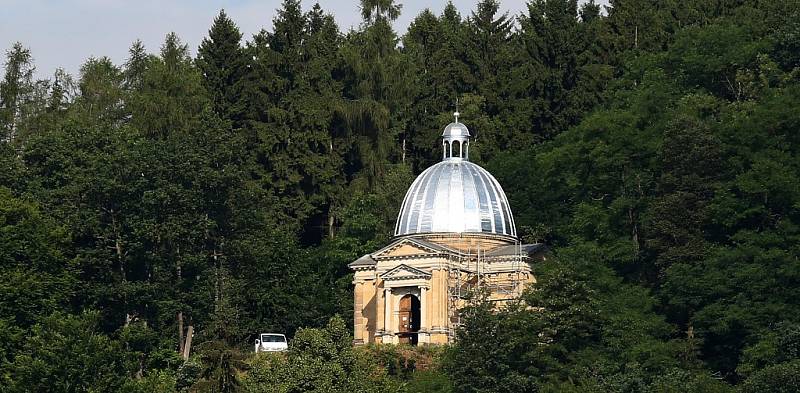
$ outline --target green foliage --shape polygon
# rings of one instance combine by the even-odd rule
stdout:
[[[796,138],[784,127],[795,122],[774,104],[780,100],[788,111],[797,88],[790,69],[782,69],[769,59],[775,49],[761,23],[750,18],[756,14],[768,20],[784,20],[769,6],[755,10],[743,7],[742,12],[707,25],[692,26],[664,40],[634,26],[648,52],[629,57],[606,105],[576,126],[546,143],[523,152],[500,155],[488,164],[510,192],[517,222],[534,239],[556,245],[559,256],[578,272],[590,272],[595,277],[617,277],[618,283],[594,288],[600,296],[598,310],[611,303],[600,324],[603,351],[621,347],[612,363],[624,366],[608,368],[584,386],[573,381],[566,384],[612,390],[648,386],[657,370],[709,368],[731,383],[769,364],[765,360],[776,352],[772,331],[776,322],[794,323],[796,276],[796,180]],[[634,11],[634,2],[618,2],[609,17],[613,24],[624,11],[642,17],[653,10],[644,7]],[[667,319],[626,315],[620,305],[638,305],[649,313],[662,313]],[[559,310],[555,297],[543,309]],[[638,337],[645,338],[641,344],[618,343]],[[584,362],[579,355],[568,361],[577,367]],[[592,263],[571,265],[590,254]],[[575,339],[568,336],[553,342],[564,345]],[[668,389],[686,390],[713,389],[687,386]],[[547,286],[547,276],[540,273],[540,286]],[[650,289],[655,297],[642,293],[640,285]],[[635,326],[650,327],[638,332],[627,330]],[[613,301],[618,286],[626,287]],[[591,347],[591,340],[577,347]],[[649,17],[662,18],[658,11]]]
[[[33,102],[35,91],[33,76],[35,70],[30,50],[24,47],[22,43],[16,42],[11,49],[7,52],[4,64],[5,74],[0,86],[0,140],[7,141],[12,141],[17,137],[18,131],[25,121],[31,114],[30,112],[34,109]]]
[[[446,374],[438,371],[418,371],[414,373],[413,378],[406,383],[404,387],[406,392],[411,393],[422,393],[426,392],[437,393],[448,393],[453,392],[453,383]]]
[[[0,319],[13,322],[12,326],[27,328],[54,312],[66,308],[73,295],[75,280],[74,273],[69,264],[68,256],[64,254],[68,240],[64,229],[56,224],[51,218],[44,215],[37,204],[14,197],[9,189],[0,188],[0,247],[3,251],[0,257]]]
[[[755,373],[742,384],[738,391],[745,393],[760,392],[774,392],[778,393],[791,392],[796,392],[800,387],[800,361],[796,360],[791,362],[783,363],[767,367]]]
[[[487,392],[502,391],[506,392],[535,391],[537,377],[541,372],[541,364],[535,360],[534,355],[540,349],[540,341],[535,332],[539,330],[535,316],[531,313],[523,311],[519,306],[496,312],[492,312],[493,307],[491,303],[481,301],[465,309],[462,314],[463,327],[459,332],[457,344],[452,347],[445,365],[446,369],[452,380],[457,382],[454,386],[455,392]],[[527,332],[530,334],[517,334],[517,332]]]
[[[656,378],[654,382],[649,386],[649,391],[660,393],[677,393],[681,392],[694,393],[706,392],[713,393],[719,393],[734,392],[733,388],[721,381],[713,378],[709,374],[695,373],[691,373],[684,370],[672,370],[667,373]]]
[[[115,391],[125,383],[126,365],[125,357],[118,343],[98,331],[99,313],[85,313],[81,315],[71,315],[60,313],[55,313],[43,319],[41,323],[34,326],[8,369],[13,376],[9,388],[9,392],[47,391],[58,392],[88,392]]]
[[[762,369],[767,366],[790,361],[800,358],[800,329],[797,324],[785,323],[778,324],[775,328],[764,332],[757,342],[751,345],[743,351],[742,360],[737,368],[737,373],[744,376],[747,376]]]
[[[209,341],[198,346],[203,367],[200,376],[204,379],[193,386],[200,391],[205,391],[225,393],[238,391],[240,384],[238,375],[245,366],[244,359],[244,355],[239,351],[228,347],[224,341]]]
[[[423,384],[429,383],[444,388],[440,383],[444,377],[441,373],[441,363],[443,356],[447,351],[447,347],[441,346],[419,346],[382,344],[366,346],[366,351],[374,358],[377,364],[383,367],[390,376],[394,376],[414,384],[418,377],[423,378],[418,383]]]
[[[119,391],[122,393],[170,393],[176,391],[176,381],[174,376],[170,373],[166,371],[155,371],[155,372],[139,379],[131,379],[126,382]]]
[[[240,101],[238,91],[241,87],[240,82],[244,75],[246,66],[243,50],[240,45],[242,35],[233,21],[232,21],[222,9],[209,30],[209,37],[204,39],[199,47],[196,62],[198,69],[202,73],[204,84],[216,113],[222,118],[232,120],[236,125],[241,119],[241,108],[237,106]]]
[[[76,79],[58,70],[50,80],[35,80],[33,54],[19,42],[7,53],[0,89],[0,385],[11,391],[264,391],[274,383],[278,391],[711,391],[796,389],[800,222],[799,116],[800,98],[800,6],[797,2],[612,0],[605,13],[595,1],[531,0],[521,15],[504,14],[499,1],[481,0],[463,17],[451,2],[438,16],[425,9],[403,33],[392,30],[402,5],[390,0],[361,0],[363,24],[344,33],[318,4],[304,11],[299,0],[284,0],[270,28],[246,39],[222,10],[193,57],[175,33],[152,55],[137,40],[123,66],[103,57],[88,59]],[[518,304],[499,310],[478,300],[464,311],[458,342],[443,355],[401,348],[353,349],[344,322],[328,317],[353,313],[350,262],[383,246],[392,235],[397,208],[414,175],[441,158],[437,133],[457,108],[473,135],[471,159],[488,167],[507,191],[523,241],[547,243],[553,253],[534,267],[537,283]],[[286,356],[246,356],[254,333],[280,331],[294,338]],[[189,362],[178,353],[190,325],[196,333]]]
[[[378,367],[368,358],[366,353],[353,348],[352,339],[343,320],[337,316],[331,319],[325,328],[319,329],[309,328],[298,331],[286,355],[265,353],[255,357],[252,361],[248,372],[242,383],[242,391],[249,392],[383,392],[397,389],[396,383],[387,378],[384,371]]]

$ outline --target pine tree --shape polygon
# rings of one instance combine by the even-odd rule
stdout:
[[[611,27],[615,34],[614,49],[618,52],[623,52],[629,50],[662,50],[668,41],[668,34],[665,24],[664,14],[658,12],[661,8],[658,1],[648,0],[610,0],[609,19]]]
[[[407,131],[403,136],[402,143],[403,152],[402,161],[406,162],[406,154],[413,167],[416,163],[421,168],[426,167],[437,157],[438,147],[434,138],[439,137],[435,130],[440,126],[435,118],[437,114],[455,100],[455,94],[452,90],[452,84],[447,80],[443,81],[439,79],[444,66],[440,52],[445,50],[445,39],[444,32],[437,17],[430,10],[426,9],[413,20],[403,40],[404,50],[419,68],[419,72],[414,75],[414,84],[418,87],[414,99],[414,103]]]
[[[232,120],[236,126],[240,126],[241,114],[239,91],[241,80],[246,70],[246,64],[243,50],[240,44],[242,36],[237,26],[227,15],[224,10],[221,10],[208,33],[208,37],[204,38],[198,50],[196,61],[197,66],[203,77],[203,83],[207,91],[215,112],[222,118]]]
[[[76,87],[72,77],[65,71],[61,68],[58,68],[53,75],[53,79],[48,107],[49,110],[53,112],[60,112],[66,110],[76,95]]]
[[[442,47],[434,55],[439,66],[432,71],[438,71],[437,84],[443,87],[448,100],[446,104],[442,103],[448,112],[457,95],[469,92],[474,92],[477,84],[477,77],[469,72],[469,67],[467,63],[467,26],[450,0],[439,18]]]
[[[278,75],[284,79],[286,84],[283,88],[287,90],[294,88],[294,80],[301,71],[300,67],[303,60],[303,47],[304,41],[307,37],[307,17],[303,14],[299,0],[284,0],[281,7],[273,21],[273,31],[268,37],[268,46],[279,55],[278,62]]]
[[[306,59],[304,81],[305,88],[299,92],[298,98],[308,115],[302,117],[304,128],[310,137],[314,161],[310,163],[316,173],[313,187],[323,200],[324,208],[319,214],[326,223],[328,237],[334,236],[335,216],[337,209],[341,208],[346,197],[344,190],[347,182],[343,156],[344,142],[334,130],[333,109],[329,104],[340,99],[342,92],[341,83],[334,78],[339,64],[338,49],[341,44],[341,36],[332,15],[324,13],[318,3],[306,14],[308,37],[303,48]]]

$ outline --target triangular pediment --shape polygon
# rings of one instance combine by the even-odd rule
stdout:
[[[395,257],[411,256],[429,254],[438,254],[442,251],[430,245],[411,239],[408,238],[404,239],[399,239],[380,250],[372,254],[373,258]]]
[[[411,267],[405,264],[401,264],[382,274],[379,276],[384,280],[395,280],[418,279],[431,279],[431,274],[419,269]]]

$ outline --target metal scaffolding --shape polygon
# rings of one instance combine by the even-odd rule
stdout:
[[[527,263],[527,256],[523,254],[520,240],[514,240],[514,255],[487,257],[488,250],[481,248],[479,243],[474,250],[471,244],[465,252],[448,252],[446,260],[447,298],[447,330],[450,341],[454,340],[455,332],[461,324],[461,310],[473,296],[480,290],[485,290],[488,294],[489,300],[499,304],[518,298],[521,294],[526,276],[523,271],[523,263]],[[491,263],[510,259],[512,263],[510,269],[496,270],[490,267]]]

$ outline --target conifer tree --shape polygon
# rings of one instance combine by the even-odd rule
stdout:
[[[509,116],[508,128],[523,131],[515,136],[517,140],[527,144],[534,143],[538,140],[549,138],[577,122],[582,108],[577,108],[574,101],[578,94],[576,89],[580,77],[578,59],[582,51],[582,41],[577,14],[577,2],[573,0],[539,0],[529,3],[527,14],[520,17],[521,29],[514,49],[518,52],[513,77],[520,82],[510,85],[514,96],[519,97],[519,102],[508,112],[517,114]]]
[[[499,14],[500,3],[496,0],[481,0],[467,20],[467,36],[469,41],[467,57],[472,71],[476,76],[479,82],[478,91],[487,98],[491,106],[490,110],[496,110],[497,98],[491,97],[500,94],[499,79],[505,71],[510,55],[509,41],[512,33],[513,21],[507,13]]]
[[[284,0],[281,7],[273,21],[273,31],[268,36],[268,46],[279,55],[277,66],[278,75],[285,80],[282,93],[286,95],[286,90],[295,88],[294,81],[300,72],[300,67],[303,60],[303,45],[308,33],[306,16],[303,14],[299,0]]]
[[[197,53],[196,63],[203,78],[203,83],[207,91],[215,112],[222,118],[232,120],[236,126],[240,126],[241,116],[241,102],[238,91],[246,66],[243,50],[240,44],[242,36],[237,26],[227,15],[224,10],[221,10],[212,25],[207,37],[203,39]]]
[[[452,84],[447,80],[441,80],[443,64],[440,52],[445,51],[446,37],[438,19],[430,10],[426,9],[417,16],[410,25],[407,33],[403,38],[404,50],[419,68],[419,72],[414,75],[414,83],[418,88],[415,93],[414,104],[411,114],[412,118],[403,137],[403,162],[409,155],[409,162],[413,165],[419,164],[420,168],[427,166],[431,158],[435,157],[434,151],[437,146],[434,139],[438,136],[435,131],[439,126],[434,118],[442,110],[451,106],[455,99],[455,94],[451,88]]]
[[[98,59],[90,58],[81,68],[81,77],[77,86],[81,93],[80,104],[88,117],[103,123],[111,124],[123,120],[123,86],[123,75],[121,70],[113,64],[109,58],[104,57]]]
[[[320,188],[333,173],[328,166],[331,142],[328,133],[330,110],[322,96],[331,97],[331,57],[327,49],[321,51],[319,38],[309,35],[307,15],[302,12],[299,1],[285,0],[273,22],[274,32],[261,31],[248,46],[247,51],[252,53],[253,60],[245,79],[246,128],[253,145],[254,172],[260,187],[281,200],[274,213],[287,218],[293,232],[302,231],[307,219],[319,209],[325,199],[319,192]],[[316,20],[316,27],[330,36],[330,28],[324,20]],[[307,45],[315,45],[314,51],[325,57],[312,57],[307,54]],[[333,42],[323,42],[324,45],[334,45],[338,36],[332,35]],[[318,8],[318,17],[323,18],[322,8]],[[311,70],[308,63],[313,61],[317,65]],[[314,78],[316,86],[309,84]]]
[[[48,110],[55,112],[59,112],[66,110],[76,95],[76,87],[72,76],[61,68],[59,68],[54,73],[48,105]]]
[[[340,100],[338,112],[345,122],[354,140],[354,151],[360,162],[360,177],[362,190],[374,190],[378,181],[384,174],[387,166],[392,159],[402,155],[402,136],[407,125],[403,117],[408,108],[414,87],[412,83],[413,65],[406,56],[397,50],[397,34],[393,31],[390,21],[395,15],[393,2],[377,3],[364,2],[361,6],[374,8],[376,13],[363,14],[364,20],[364,29],[351,34],[342,49],[347,75],[343,91],[344,99]]]
[[[797,379],[800,216],[798,45],[799,1],[696,1],[612,0],[607,17],[595,1],[531,0],[523,15],[502,15],[498,1],[485,0],[464,20],[451,2],[440,15],[422,11],[400,37],[392,28],[401,6],[392,0],[361,0],[362,24],[343,34],[318,3],[305,12],[298,0],[283,1],[272,26],[243,43],[235,23],[221,11],[194,60],[175,34],[168,35],[160,53],[151,56],[137,40],[122,68],[104,57],[87,59],[75,81],[61,70],[49,80],[36,80],[29,50],[17,43],[8,53],[0,97],[0,385],[11,391],[43,390],[164,391],[233,388],[240,359],[236,349],[261,330],[277,330],[292,336],[300,327],[322,325],[334,313],[353,313],[349,262],[388,243],[401,197],[416,173],[440,158],[439,132],[452,118],[455,101],[473,136],[471,159],[490,168],[508,194],[522,241],[547,243],[554,257],[532,264],[537,282],[519,305],[498,310],[489,303],[465,310],[459,340],[445,352],[445,369],[386,375],[365,357],[347,378],[332,385],[313,371],[335,374],[369,351],[341,352],[336,360],[305,356],[326,346],[351,347],[341,320],[335,320],[330,340],[299,334],[300,345],[317,342],[274,364],[257,357],[244,388],[271,389],[262,382],[278,378],[285,387],[309,389],[308,380],[343,392],[373,382],[376,390],[434,391],[417,380],[432,375],[451,380],[454,391],[660,391],[715,392],[781,390]],[[188,326],[196,328],[193,356],[183,364],[174,350],[187,345]],[[288,359],[314,361],[300,374]],[[101,373],[86,373],[86,364],[98,366]]]

